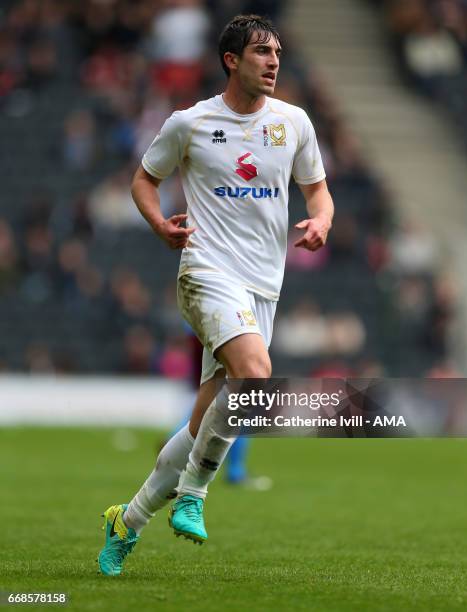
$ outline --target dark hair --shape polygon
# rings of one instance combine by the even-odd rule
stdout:
[[[226,25],[219,38],[218,50],[220,59],[223,69],[227,76],[230,76],[230,70],[226,65],[224,59],[224,53],[229,52],[234,53],[241,56],[244,49],[249,43],[254,32],[259,32],[258,43],[267,43],[273,35],[280,45],[280,37],[275,27],[271,21],[258,15],[250,14],[252,15],[237,15]]]

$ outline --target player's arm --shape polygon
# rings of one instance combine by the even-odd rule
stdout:
[[[305,231],[304,236],[294,243],[294,247],[301,247],[312,251],[316,251],[324,245],[326,241],[328,233],[331,227],[334,213],[334,205],[325,179],[311,184],[300,184],[299,186],[304,196],[309,217],[294,226],[297,228]]]
[[[174,215],[167,219],[161,214],[159,187],[161,180],[151,175],[140,165],[132,180],[131,193],[134,201],[140,212],[156,234],[172,249],[180,249],[186,246],[190,236],[195,230],[195,228],[185,228],[180,226],[186,219],[188,215],[184,214]]]

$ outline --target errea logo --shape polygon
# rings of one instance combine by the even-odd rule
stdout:
[[[216,129],[212,134],[213,138],[212,139],[212,143],[226,143],[226,137],[225,133],[222,129],[218,130]]]

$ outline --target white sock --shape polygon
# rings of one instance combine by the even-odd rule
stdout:
[[[177,490],[179,495],[187,494],[202,498],[206,497],[208,484],[214,479],[229,450],[239,432],[232,436],[233,428],[229,430],[226,426],[228,415],[232,414],[227,410],[226,388],[224,388],[212,402],[204,415],[184,472],[182,472]]]
[[[151,473],[141,488],[130,502],[123,518],[126,525],[139,533],[154,515],[156,511],[163,507],[176,496],[176,488],[182,471],[185,467],[195,439],[190,435],[188,424],[172,437],[162,449],[158,456],[155,468]]]

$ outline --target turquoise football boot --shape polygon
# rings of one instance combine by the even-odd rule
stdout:
[[[110,576],[116,576],[120,574],[122,570],[122,566],[126,556],[132,551],[139,538],[134,529],[126,527],[123,521],[123,516],[128,504],[110,506],[102,515],[105,519],[103,528],[106,532],[105,545],[99,554],[98,561],[101,572],[105,575]]]
[[[196,543],[202,544],[208,537],[204,524],[203,511],[204,500],[200,498],[190,495],[183,495],[177,499],[170,511],[169,516],[169,524],[173,529],[176,536],[182,535],[187,539],[189,539]]]

